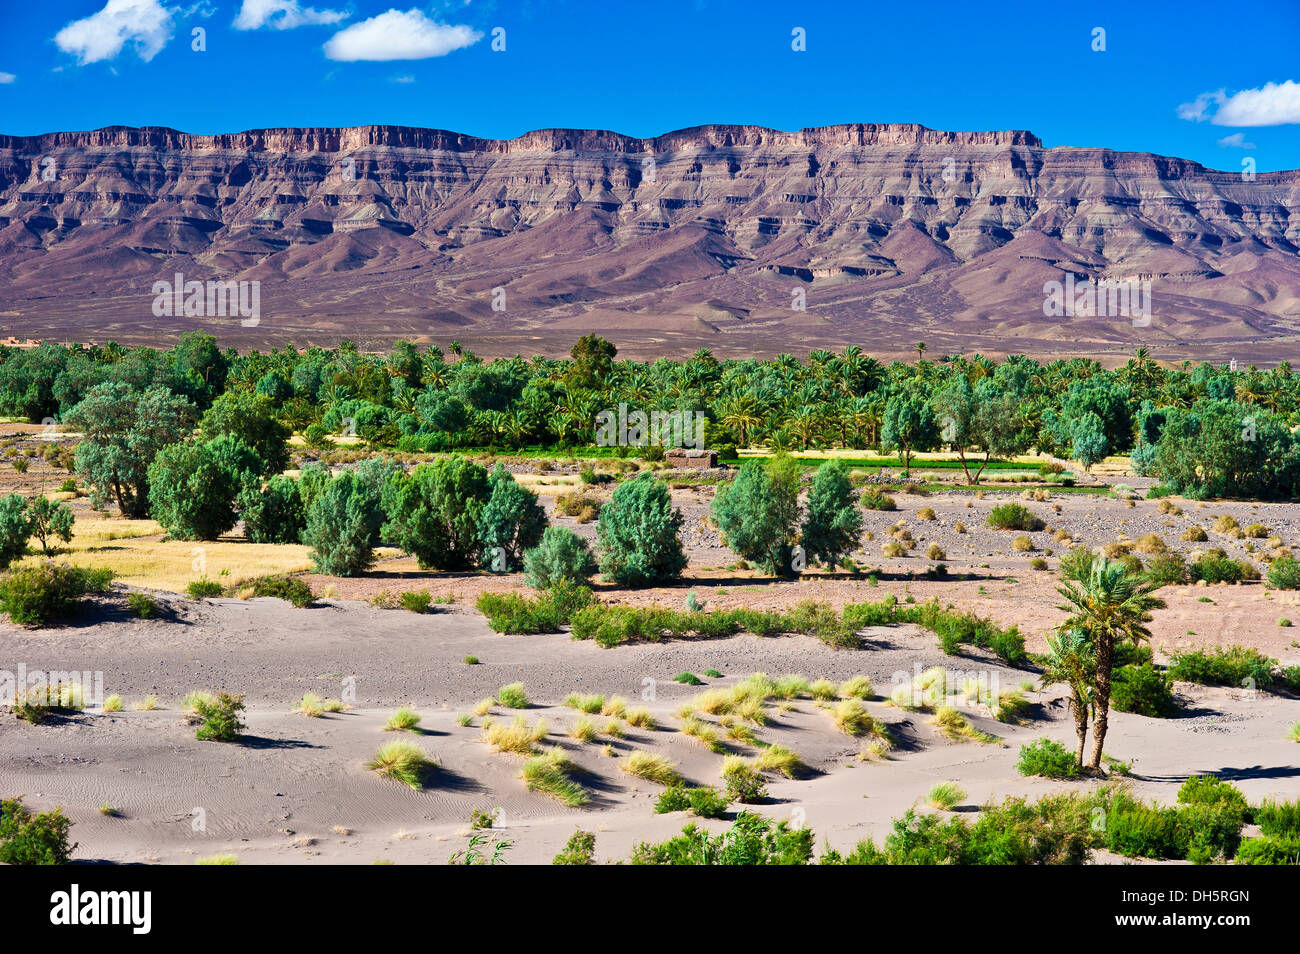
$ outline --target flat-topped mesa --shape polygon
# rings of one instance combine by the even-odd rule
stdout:
[[[406,148],[432,151],[509,153],[520,152],[595,152],[621,154],[642,154],[677,150],[769,146],[803,148],[861,146],[1043,147],[1040,139],[1027,131],[946,132],[914,124],[881,124],[855,123],[786,131],[751,125],[712,124],[673,131],[646,140],[607,130],[538,129],[509,140],[486,139],[446,130],[385,125],[332,128],[279,128],[210,135],[188,133],[165,127],[108,126],[97,130],[49,133],[33,136],[0,135],[0,148],[23,153],[36,153],[63,148],[141,148],[196,151],[223,150],[282,152],[349,152],[368,147]]]

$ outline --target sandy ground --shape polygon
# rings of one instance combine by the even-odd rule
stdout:
[[[491,633],[477,613],[457,607],[424,616],[342,601],[300,611],[274,599],[171,603],[172,617],[140,621],[107,604],[71,626],[33,632],[0,626],[0,657],[8,667],[102,670],[106,692],[123,695],[128,712],[78,715],[33,726],[7,716],[0,720],[0,793],[22,793],[34,809],[62,805],[76,823],[77,860],[190,864],[195,858],[233,851],[243,863],[442,863],[468,840],[470,812],[499,809],[512,863],[547,863],[576,827],[596,832],[600,859],[625,859],[635,843],[676,833],[688,816],[652,814],[657,785],[630,778],[618,765],[634,747],[665,753],[696,784],[718,784],[722,757],[677,731],[679,705],[699,690],[670,681],[680,671],[720,670],[724,687],[755,671],[835,679],[865,672],[883,696],[898,676],[935,665],[984,674],[1011,688],[1029,676],[983,655],[944,657],[929,634],[906,625],[868,631],[864,650],[835,652],[811,637],[735,638],[604,649],[563,636],[504,636]],[[813,827],[820,842],[847,849],[864,836],[884,837],[893,818],[920,801],[935,782],[957,779],[967,791],[966,810],[988,799],[1086,784],[1020,778],[1013,768],[1020,744],[1045,735],[1071,745],[1072,727],[1058,695],[1033,693],[1033,718],[1023,727],[1002,725],[978,710],[967,710],[975,725],[1001,739],[998,744],[950,743],[919,714],[872,701],[867,708],[892,725],[900,743],[892,760],[858,762],[859,743],[835,730],[829,714],[805,699],[758,731],[759,738],[794,749],[813,769],[805,779],[772,781],[770,802],[756,810]],[[1300,718],[1300,700],[1180,685],[1186,713],[1170,721],[1115,714],[1107,753],[1133,763],[1137,791],[1170,801],[1188,774],[1217,771],[1235,779],[1251,799],[1300,793],[1300,746],[1285,739],[1286,728]],[[481,738],[481,719],[461,728],[455,717],[504,684],[522,680],[533,704],[527,718],[547,717],[555,743],[572,756],[593,801],[574,810],[523,787],[518,756],[493,752]],[[427,789],[418,792],[366,772],[364,764],[390,735],[382,725],[398,704],[413,704],[425,717],[416,740],[443,765]],[[565,735],[579,715],[561,704],[573,691],[622,695],[651,709],[662,728],[583,745]],[[197,743],[177,706],[178,698],[195,687],[246,692],[248,735],[240,744]],[[349,676],[356,690],[353,710],[315,720],[288,712],[305,690],[337,698]],[[129,712],[130,704],[155,693],[169,709]],[[104,802],[121,812],[120,818],[99,814]]]
[[[0,668],[102,671],[106,693],[121,693],[129,711],[58,718],[35,727],[0,712],[0,794],[22,794],[34,809],[61,805],[73,819],[78,861],[183,863],[231,851],[244,863],[441,863],[468,842],[470,812],[499,810],[499,836],[511,839],[510,862],[548,862],[576,827],[595,832],[600,860],[625,859],[636,842],[669,837],[691,818],[652,814],[658,786],[631,778],[618,767],[633,748],[663,752],[696,784],[718,784],[721,757],[678,731],[677,708],[698,690],[671,682],[677,672],[722,671],[710,684],[731,685],[754,671],[835,679],[866,673],[880,696],[867,708],[892,726],[900,744],[889,761],[859,762],[860,743],[837,731],[827,713],[805,699],[758,731],[760,739],[793,748],[813,769],[805,778],[770,782],[771,801],[755,810],[814,828],[820,844],[849,849],[862,836],[880,837],[938,781],[957,780],[968,792],[963,811],[992,798],[1088,785],[1021,778],[1014,770],[1020,744],[1045,735],[1072,746],[1073,730],[1058,692],[1032,693],[1033,717],[1025,726],[1004,726],[977,709],[967,714],[999,744],[953,743],[939,734],[923,714],[903,712],[881,701],[900,674],[935,666],[984,673],[1010,688],[1031,677],[978,652],[968,657],[943,657],[932,634],[907,626],[868,631],[863,650],[833,651],[811,637],[734,638],[602,649],[564,636],[500,636],[471,607],[483,590],[527,590],[519,574],[424,573],[411,558],[387,557],[359,579],[306,576],[324,603],[302,611],[275,600],[192,601],[158,591],[165,613],[143,621],[124,611],[121,591],[60,628],[27,631],[0,621]],[[1160,514],[1157,502],[1058,492],[1045,501],[1022,501],[1018,489],[994,484],[983,498],[959,489],[923,496],[896,494],[897,512],[868,512],[859,575],[813,571],[796,581],[772,581],[739,566],[707,518],[714,486],[675,487],[690,564],[677,586],[634,591],[596,584],[604,601],[683,607],[690,592],[709,607],[784,608],[809,597],[833,603],[932,597],[1021,628],[1032,651],[1062,617],[1055,570],[1069,544],[1053,539],[1057,530],[1088,546],[1155,533],[1190,558],[1214,545],[1263,569],[1261,540],[1235,539],[1209,530],[1216,515],[1230,513],[1243,525],[1262,522],[1288,546],[1300,541],[1300,509],[1292,504],[1176,501],[1182,515]],[[1189,774],[1215,771],[1234,779],[1251,799],[1300,796],[1300,746],[1285,739],[1300,713],[1295,697],[1178,685],[1183,714],[1167,721],[1114,713],[1108,753],[1133,765],[1138,793],[1168,801]],[[1300,595],[1248,585],[1166,587],[1152,627],[1159,655],[1210,644],[1252,644],[1288,665],[1300,663],[1300,643],[1280,619],[1300,620]],[[495,753],[482,740],[481,718],[462,728],[456,718],[505,684],[522,680],[534,705],[526,716],[549,720],[550,739],[572,757],[593,800],[577,810],[523,788],[519,756]],[[427,789],[418,792],[368,773],[363,765],[391,735],[381,730],[394,707],[410,704],[424,715],[419,742],[442,766]],[[662,728],[581,744],[566,736],[578,715],[561,704],[574,691],[622,695],[654,712]],[[199,743],[177,704],[193,688],[246,693],[248,734],[241,744]],[[167,576],[183,579],[192,556],[168,557],[157,533],[119,537],[78,499],[71,503],[103,559],[168,558]],[[988,510],[1009,498],[1021,501],[1047,523],[1027,553],[1011,548],[1017,535],[987,527]],[[208,559],[238,579],[245,554],[251,576],[281,556],[254,551],[236,535],[212,547]],[[427,616],[376,608],[371,597],[421,589],[454,601]],[[0,492],[48,490],[62,472],[35,459],[27,473],[0,471]],[[304,691],[337,697],[354,690],[350,711],[313,720],[288,711]],[[572,474],[551,471],[530,482],[547,503],[575,489]],[[885,559],[880,548],[901,520],[916,541],[909,557]],[[945,550],[950,579],[926,580],[930,544]],[[552,519],[594,540],[595,525],[552,514]],[[1192,522],[1210,531],[1204,544],[1179,539]],[[130,711],[146,694],[158,695],[166,710]],[[1142,490],[1150,482],[1106,475]],[[1048,572],[1031,569],[1035,557],[1047,559]],[[607,499],[609,486],[587,492]]]

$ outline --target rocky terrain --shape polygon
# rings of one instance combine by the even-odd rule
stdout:
[[[375,348],[397,337],[444,343],[455,337],[484,354],[562,352],[581,333],[599,329],[632,355],[655,356],[707,346],[720,355],[768,354],[855,342],[878,354],[906,354],[920,338],[933,352],[1121,355],[1141,344],[1166,360],[1235,358],[1265,364],[1289,357],[1300,323],[1300,172],[1216,172],[1185,160],[1091,148],[1047,147],[1026,131],[942,132],[915,125],[854,124],[786,132],[750,126],[705,126],[641,140],[605,131],[540,130],[506,142],[415,128],[279,129],[203,137],[168,129],[115,127],[0,140],[0,334],[149,344],[200,327],[240,346],[329,344],[345,336]],[[228,317],[157,317],[152,284],[179,274],[190,280],[260,281],[261,321],[250,326]],[[1075,278],[1151,282],[1152,321],[1146,325],[1121,317],[1045,317],[1044,283]]]

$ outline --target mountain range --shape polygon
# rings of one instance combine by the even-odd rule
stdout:
[[[511,140],[488,140],[446,131],[392,126],[261,130],[206,136],[153,127],[0,137],[0,334],[47,339],[163,344],[187,330],[205,329],[233,347],[328,344],[347,338],[376,349],[397,338],[444,344],[455,338],[482,354],[563,353],[580,334],[598,331],[631,356],[654,357],[708,347],[721,358],[858,345],[879,356],[914,354],[918,340],[936,353],[1090,355],[1114,362],[1141,345],[1165,361],[1234,359],[1266,365],[1291,357],[1300,334],[1300,172],[1222,172],[1177,158],[1096,148],[1052,147],[1026,131],[942,132],[911,124],[847,124],[788,132],[744,125],[709,125],[644,140],[601,130],[539,130]],[[259,283],[260,320],[157,314],[155,286],[183,279]],[[1051,287],[1067,281],[1149,283],[1150,318],[1055,312],[1044,304]]]

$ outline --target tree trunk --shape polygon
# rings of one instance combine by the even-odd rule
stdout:
[[[1076,757],[1077,763],[1081,768],[1084,763],[1087,736],[1088,732],[1088,709],[1086,701],[1076,695],[1071,699],[1078,743]]]
[[[1099,637],[1099,643],[1097,653],[1096,692],[1093,748],[1088,767],[1099,774],[1103,753],[1103,748],[1108,726],[1108,717],[1114,650],[1114,637],[1108,633]]]

